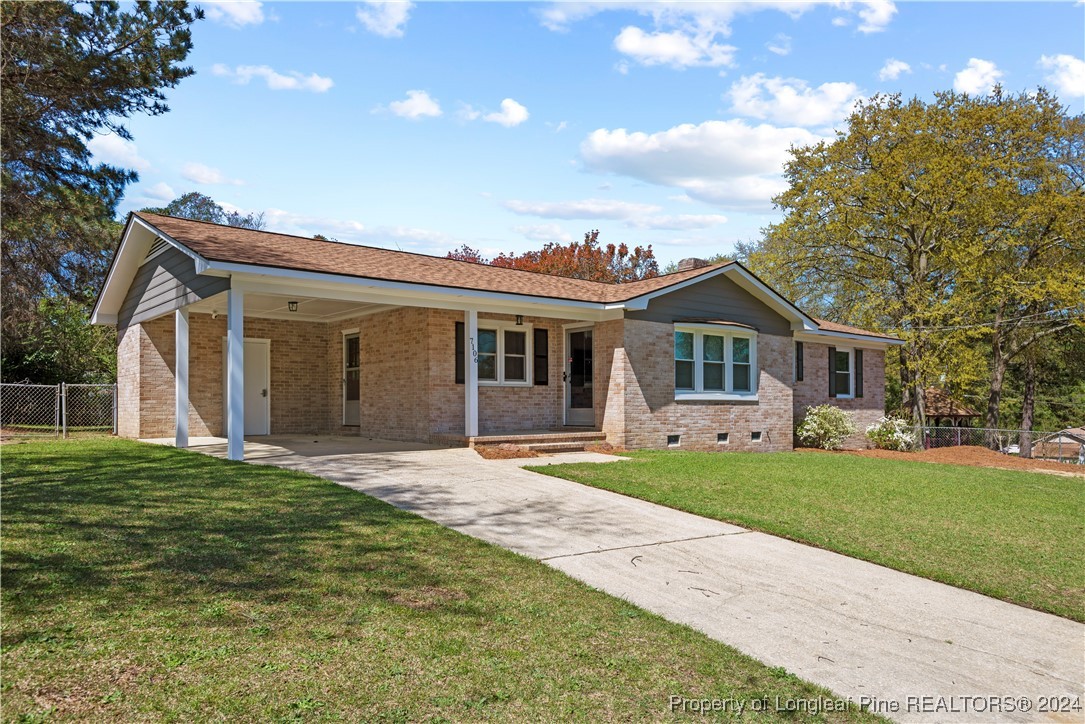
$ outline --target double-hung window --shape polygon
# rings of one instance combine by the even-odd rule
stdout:
[[[756,399],[756,332],[742,327],[725,325],[676,325],[674,340],[675,392],[676,399]]]
[[[479,382],[483,384],[500,385],[528,385],[530,378],[530,338],[531,328],[526,325],[513,326],[497,325],[489,326],[486,320],[481,320],[478,332],[477,360]]]
[[[842,398],[863,397],[863,351],[859,349],[842,348],[829,346],[829,393],[830,397]]]

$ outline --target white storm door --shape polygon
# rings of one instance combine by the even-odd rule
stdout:
[[[343,426],[360,426],[360,336],[356,333],[344,335],[343,340]]]

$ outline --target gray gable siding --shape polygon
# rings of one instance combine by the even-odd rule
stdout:
[[[229,279],[224,277],[202,276],[196,273],[194,259],[174,248],[170,248],[146,262],[139,268],[118,313],[118,326],[124,327],[163,315],[181,307],[209,297],[228,289],[230,285]]]
[[[723,275],[720,275],[652,299],[644,311],[626,311],[626,318],[669,323],[682,318],[701,318],[727,320],[753,326],[761,333],[787,336],[791,336],[792,330],[788,320]]]

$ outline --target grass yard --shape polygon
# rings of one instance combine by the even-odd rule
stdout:
[[[701,635],[589,588],[544,565],[472,539],[316,477],[273,468],[221,461],[188,451],[114,440],[7,445],[3,446],[2,682],[3,720],[438,720],[668,719],[667,698],[810,699],[831,694]],[[874,718],[854,710],[820,716],[765,713],[744,716],[754,720],[868,721]]]
[[[1044,474],[817,453],[702,453],[671,451],[630,452],[635,462],[610,465],[567,465],[531,468],[541,472],[799,541],[1079,621],[1085,621],[1085,480]]]

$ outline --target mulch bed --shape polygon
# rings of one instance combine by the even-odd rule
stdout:
[[[866,450],[830,451],[802,448],[804,452],[826,452],[884,459],[959,465],[1040,472],[1052,472],[1085,477],[1085,469],[1080,465],[1044,460],[1028,459],[1002,453],[979,446],[954,446],[952,447],[934,448],[917,452],[900,452],[876,449]]]
[[[477,445],[473,448],[483,459],[494,460],[540,457],[539,453],[522,446],[506,443],[498,445]]]

